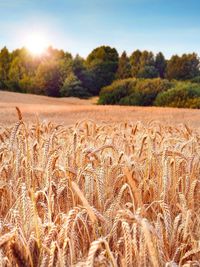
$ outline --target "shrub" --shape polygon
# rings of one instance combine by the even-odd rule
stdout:
[[[6,90],[7,88],[7,84],[6,86],[5,82],[0,79],[0,90],[3,91],[1,90]]]
[[[152,105],[161,106],[193,108],[200,108],[200,85],[196,83],[188,82],[181,82],[164,80],[159,78],[153,79],[136,79],[131,78],[127,79],[121,80],[116,81],[109,86],[103,88],[100,93],[99,104],[108,104],[115,105],[113,104],[125,105],[148,106],[154,106]]]
[[[99,104],[113,104],[128,105],[132,105],[147,106],[152,105],[158,93],[165,91],[172,87],[172,83],[166,80],[163,80],[159,78],[153,79],[138,79],[128,78],[130,79],[120,80],[113,83],[109,86],[105,87],[101,90],[100,95]]]
[[[200,108],[200,86],[187,82],[189,83],[177,83],[175,87],[172,88],[165,92],[159,93],[154,103],[154,105],[159,106],[179,107],[180,108]]]
[[[190,81],[193,83],[200,83],[200,76],[197,76]]]
[[[137,87],[137,91],[136,98],[139,93],[141,96],[140,104],[138,105],[145,106],[149,106],[153,105],[153,103],[158,93],[165,91],[172,87],[172,83],[166,80],[163,80],[159,78],[155,78],[157,79],[138,79],[136,89]]]
[[[118,80],[114,82],[110,85],[103,88],[102,89],[100,93],[99,102],[99,104],[112,104],[110,105],[116,104],[120,104],[121,99],[128,96],[135,85],[136,84],[136,80],[134,79],[129,79],[131,78],[123,80]]]
[[[142,98],[142,96],[138,91],[134,90],[136,91],[132,94],[128,96],[124,97],[121,100],[120,98],[119,105],[128,105],[137,106],[141,106]]]

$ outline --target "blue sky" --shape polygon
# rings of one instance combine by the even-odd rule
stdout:
[[[23,46],[25,36],[37,31],[45,35],[49,43],[55,47],[63,49],[70,52],[74,55],[78,53],[82,56],[86,57],[91,50],[100,45],[109,45],[118,49],[120,54],[125,49],[129,54],[134,50],[138,48],[142,50],[146,49],[155,52],[162,51],[168,58],[173,54],[179,54],[187,52],[197,52],[200,56],[200,0],[0,0],[0,47],[6,46],[11,50]]]

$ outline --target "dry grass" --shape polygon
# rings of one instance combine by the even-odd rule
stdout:
[[[65,126],[38,121],[34,124],[25,124],[19,109],[18,120],[14,126],[1,128],[0,139],[0,266],[135,266],[200,266],[200,199],[199,195],[200,183],[199,177],[200,171],[200,132],[184,124],[177,126],[169,126],[153,121],[145,125],[141,123],[113,123],[107,124],[86,120],[71,126]]]
[[[15,115],[15,106],[17,105],[22,110],[24,117],[24,121],[28,123],[35,123],[37,115],[42,122],[43,120],[52,121],[58,124],[71,125],[76,123],[77,121],[86,119],[88,120],[93,119],[98,122],[102,121],[110,123],[111,122],[134,122],[141,121],[145,123],[151,120],[159,120],[166,124],[176,125],[182,123],[186,123],[192,127],[200,127],[200,110],[177,109],[173,108],[140,107],[105,106],[98,106],[93,104],[98,100],[95,98],[91,100],[80,100],[76,98],[64,98],[58,99],[41,96],[20,94],[0,91],[0,125],[8,125],[15,123],[16,118]]]

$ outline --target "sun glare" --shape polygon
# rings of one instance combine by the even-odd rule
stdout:
[[[45,37],[41,34],[37,33],[33,33],[33,34],[28,35],[25,41],[25,46],[30,52],[31,53],[36,56],[39,56],[44,53],[48,46],[48,43]]]

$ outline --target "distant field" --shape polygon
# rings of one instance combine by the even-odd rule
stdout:
[[[89,100],[82,100],[75,98],[53,98],[42,96],[31,95],[0,91],[0,125],[8,125],[14,123],[17,119],[15,110],[15,106],[17,106],[21,109],[25,122],[34,122],[37,115],[40,120],[50,120],[56,123],[62,123],[66,125],[72,124],[80,120],[91,119],[97,122],[101,121],[108,122],[133,121],[134,122],[140,120],[144,122],[147,122],[151,120],[159,120],[163,123],[177,124],[182,123],[186,123],[193,127],[200,127],[200,110],[179,109],[173,108],[142,107],[111,106],[102,106],[94,105],[98,98],[94,98]]]

